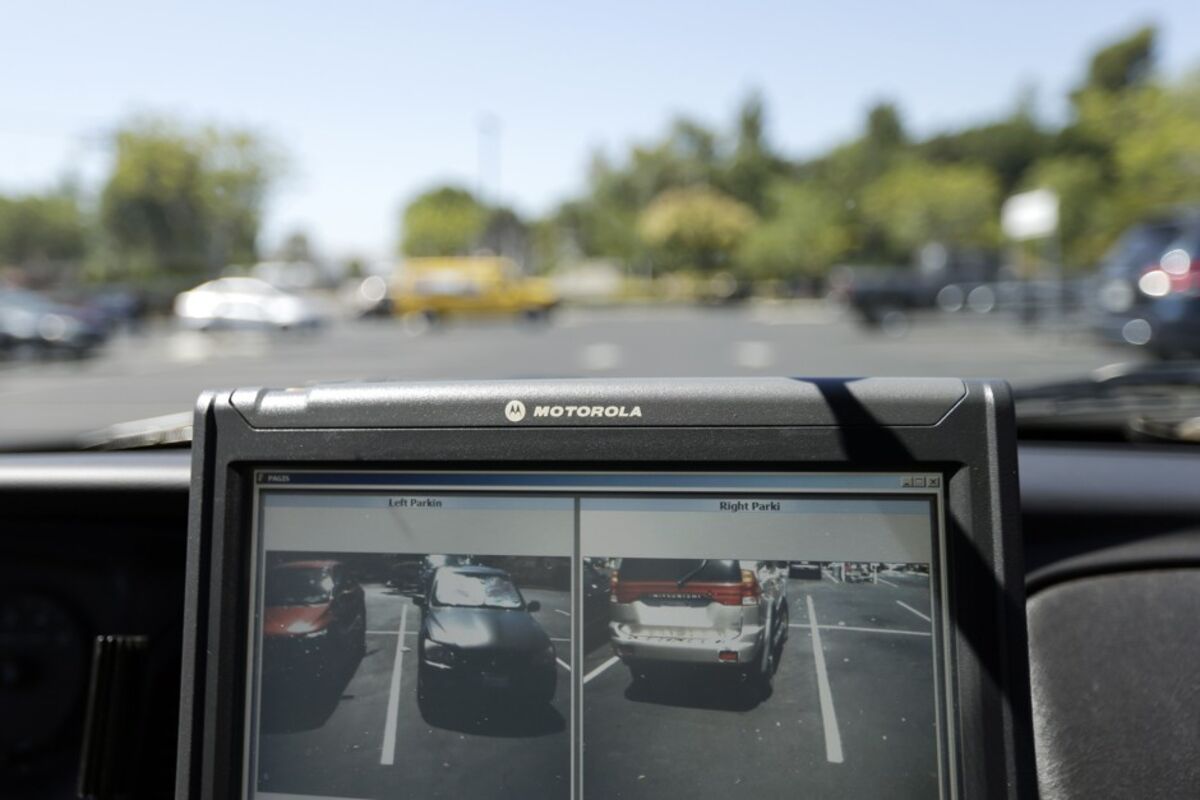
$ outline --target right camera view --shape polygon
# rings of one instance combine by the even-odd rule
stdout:
[[[663,498],[584,499],[581,509],[582,583],[584,590],[583,737],[583,793],[594,798],[780,796],[929,798],[939,796],[939,712],[936,694],[934,609],[931,579],[934,520],[929,501],[852,499],[747,500]]]

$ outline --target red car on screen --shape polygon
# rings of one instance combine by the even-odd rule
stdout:
[[[278,564],[267,571],[264,589],[265,603],[263,618],[263,666],[266,673],[319,678],[336,671],[338,667],[351,662],[361,656],[365,649],[366,617],[364,591],[342,563],[332,560],[304,560]]]

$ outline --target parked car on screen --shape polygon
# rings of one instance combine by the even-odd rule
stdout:
[[[792,561],[789,565],[788,573],[789,577],[802,579],[819,580],[822,578],[822,567],[820,563],[813,561]]]
[[[91,319],[82,310],[55,302],[37,293],[21,289],[0,289],[0,353],[12,356],[29,355],[35,357],[62,355],[81,357],[88,355],[105,342],[108,337],[107,328]]]
[[[229,329],[271,329],[276,330],[309,329],[320,327],[325,321],[325,317],[316,305],[303,297],[281,290],[259,279],[243,277],[227,277],[206,282],[177,296],[174,305],[175,316],[182,326],[200,330]]]
[[[737,672],[747,685],[764,697],[770,692],[771,683],[788,630],[789,609],[786,591],[788,564],[784,561],[624,558],[611,579],[610,639],[615,653],[629,668],[634,682],[644,681],[659,667],[670,665],[708,665]]]
[[[341,562],[329,560],[301,560],[279,564],[267,570],[264,591],[265,596],[263,624],[264,651],[263,666],[264,674],[317,679],[338,673],[340,668],[362,656],[365,651],[366,616],[364,592]]]
[[[532,614],[540,610],[538,601],[527,601],[504,570],[480,566],[443,566],[435,572],[428,595],[413,598],[422,611],[417,647],[418,659],[418,699],[424,715],[447,713],[447,703],[461,700],[469,692],[468,703],[489,698],[517,698],[544,705],[553,699],[557,682],[555,646]]]

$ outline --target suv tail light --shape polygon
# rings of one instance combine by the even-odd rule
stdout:
[[[757,605],[761,596],[761,587],[753,570],[742,569],[741,574],[741,605]]]
[[[616,569],[611,572],[610,583],[610,602],[615,603],[619,602],[618,596],[619,578],[619,573]]]

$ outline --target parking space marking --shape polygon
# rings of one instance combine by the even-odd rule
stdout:
[[[403,653],[405,648],[403,643],[406,630],[408,607],[406,604],[402,610],[401,619],[398,631],[396,652],[394,661],[389,694],[382,751],[380,761],[381,765],[390,766],[394,764],[396,744],[396,736]]]
[[[927,622],[932,622],[931,618],[925,614],[900,600],[895,601],[901,606],[918,616]]]
[[[843,763],[844,759],[841,739],[834,706],[820,634],[820,627],[817,622],[814,605],[811,595],[806,595],[807,606],[818,684],[819,699],[825,737],[827,761],[831,763]]]
[[[897,584],[891,582],[877,575],[875,580],[879,583],[882,583],[888,586],[895,588],[900,588]]]
[[[583,679],[584,685],[593,679],[620,660],[618,656],[613,656],[585,675]]]
[[[818,625],[817,628],[825,630],[838,630],[871,633],[923,636],[931,636],[931,632],[927,631],[917,631],[897,629],[891,629],[851,626],[837,625]],[[811,626],[805,622],[798,624],[790,624],[788,628],[810,628]]]
[[[570,612],[559,609],[553,609],[555,612],[560,614],[564,616],[570,617]]]
[[[832,581],[839,584],[843,582],[832,573],[833,572],[829,572],[824,574]]]
[[[570,638],[554,637],[549,637],[551,641],[556,642],[570,642]]]
[[[560,666],[568,672],[571,672],[571,668],[569,664],[568,664],[560,658],[556,657],[555,659],[559,666]]]

